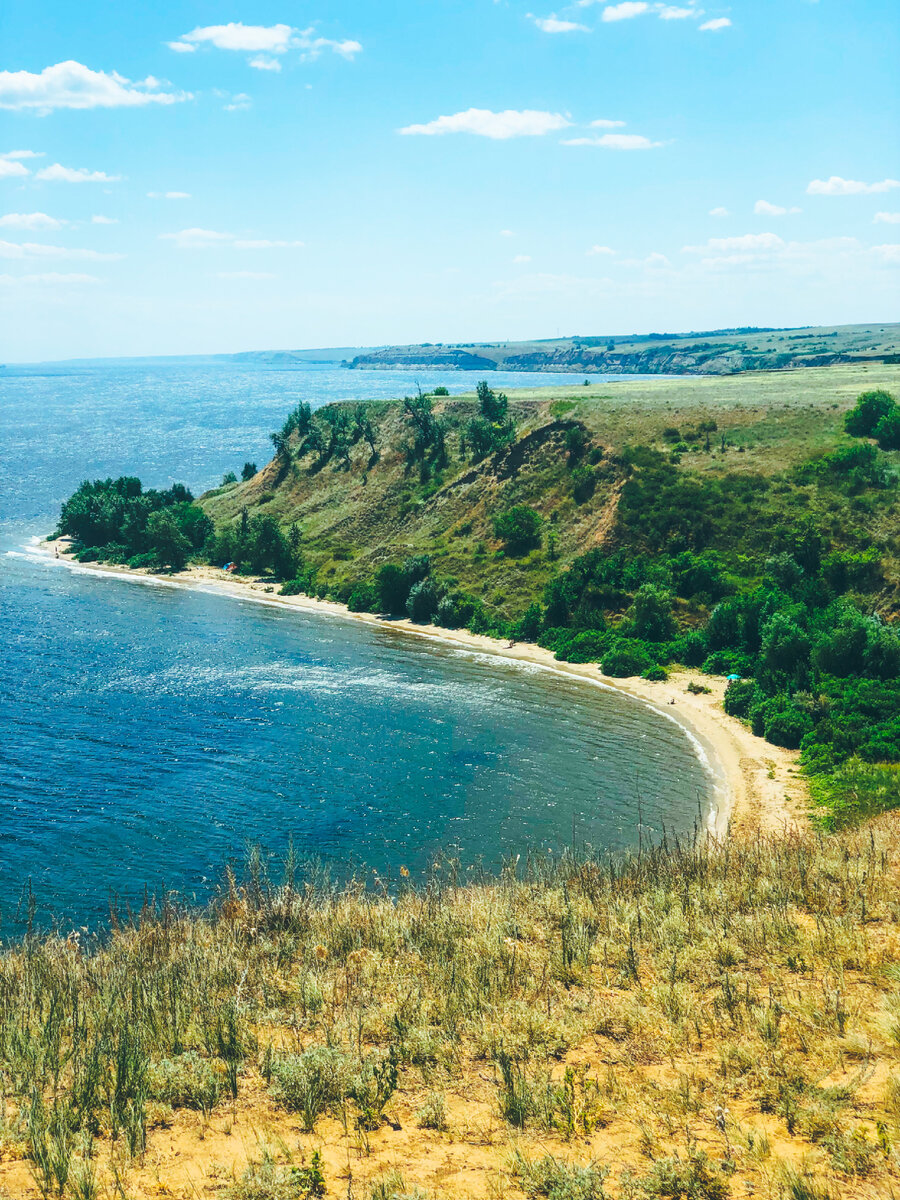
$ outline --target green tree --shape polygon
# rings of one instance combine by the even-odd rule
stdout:
[[[241,472],[241,479],[245,482],[250,480],[257,472],[257,466],[255,462],[246,461]]]
[[[539,513],[529,506],[523,504],[515,506],[494,518],[494,529],[496,536],[504,542],[507,550],[513,553],[519,553],[539,543],[542,524],[542,519]]]
[[[162,565],[170,567],[174,571],[183,570],[191,549],[191,544],[188,539],[181,531],[172,513],[163,509],[151,514],[147,522],[147,538],[150,548]]]
[[[657,642],[666,641],[673,637],[676,631],[676,626],[672,611],[672,598],[670,593],[648,583],[640,587],[627,614],[634,636],[646,641]]]
[[[875,437],[875,430],[880,421],[898,407],[893,396],[883,389],[879,389],[862,393],[858,398],[855,407],[845,414],[844,425],[846,432],[855,437]]]
[[[881,449],[887,451],[900,449],[900,406],[895,405],[892,409],[884,414],[875,426],[874,434]]]

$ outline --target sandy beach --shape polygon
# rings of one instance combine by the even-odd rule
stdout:
[[[649,682],[636,677],[624,680],[603,675],[597,665],[560,662],[550,651],[529,643],[509,644],[487,636],[368,613],[352,613],[345,605],[304,596],[279,596],[277,586],[264,580],[225,575],[220,568],[193,565],[179,573],[162,575],[99,563],[81,564],[66,556],[67,539],[41,541],[37,548],[63,566],[83,572],[112,575],[133,581],[197,589],[300,612],[311,612],[376,625],[388,632],[424,637],[515,662],[526,663],[600,687],[614,688],[647,704],[681,725],[710,769],[715,785],[715,799],[708,826],[715,837],[749,837],[786,832],[807,824],[808,793],[799,769],[799,753],[775,746],[755,736],[741,722],[727,715],[721,706],[726,681],[684,670],[673,671],[666,682]],[[710,689],[709,694],[691,694],[685,689],[692,678]]]

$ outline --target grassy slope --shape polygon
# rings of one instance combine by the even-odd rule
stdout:
[[[217,523],[237,519],[242,508],[276,514],[285,525],[295,521],[302,527],[304,555],[319,569],[319,580],[333,586],[371,576],[378,564],[428,552],[441,576],[454,578],[505,616],[516,618],[557,570],[615,533],[615,503],[623,473],[611,462],[591,501],[576,505],[564,448],[565,422],[581,421],[609,459],[629,444],[652,443],[668,448],[660,439],[666,426],[686,428],[713,417],[718,426],[709,455],[701,450],[683,455],[679,468],[706,476],[735,472],[771,475],[850,441],[842,432],[842,416],[861,390],[884,387],[900,395],[900,367],[843,365],[826,368],[732,376],[631,381],[513,391],[511,409],[517,421],[517,447],[473,467],[457,457],[455,437],[450,437],[451,461],[439,488],[421,486],[415,474],[408,474],[399,448],[406,439],[405,423],[398,404],[375,404],[382,459],[367,472],[368,447],[355,447],[349,472],[329,466],[314,474],[310,458],[292,466],[282,479],[274,462],[249,482],[209,492],[201,503]],[[558,560],[551,560],[545,547],[521,558],[495,557],[492,516],[516,503],[528,503],[540,511],[557,535]],[[882,605],[893,609],[900,576],[895,538],[899,518],[893,504],[871,513],[848,499],[836,503],[829,518],[837,539],[856,530],[883,542],[889,574]],[[442,414],[461,426],[474,411],[474,396],[442,401]],[[723,456],[717,449],[723,431],[731,445]]]
[[[421,890],[408,887],[397,863],[396,894],[269,885],[260,874],[228,889],[211,913],[151,912],[104,944],[37,938],[0,956],[0,1197],[36,1198],[40,1156],[70,1171],[71,1185],[93,1170],[103,1190],[66,1191],[66,1197],[305,1200],[286,1164],[307,1162],[320,1151],[330,1200],[389,1200],[398,1196],[482,1200],[550,1196],[555,1200],[727,1200],[884,1200],[900,1192],[900,911],[897,874],[900,822],[884,819],[859,834],[647,852],[613,869],[601,862],[537,864],[530,874],[458,887],[448,863]],[[559,1188],[540,1190],[532,1164],[546,1157],[610,1170],[604,1189],[567,1186],[565,1167],[550,1168]],[[326,1057],[329,1105],[312,1084],[311,1060],[296,1057],[316,1046]],[[397,1086],[375,1100],[373,1067],[394,1060]],[[267,1158],[258,1187],[244,1177],[246,1163]],[[400,1170],[406,1183],[372,1191],[387,1172]],[[228,1066],[238,1095],[229,1099]]]

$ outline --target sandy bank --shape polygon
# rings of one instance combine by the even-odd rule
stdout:
[[[697,679],[711,689],[709,694],[693,695],[685,689],[693,673],[675,670],[666,682],[653,683],[636,678],[623,680],[603,675],[596,665],[559,662],[549,651],[528,643],[509,644],[486,636],[367,613],[354,613],[341,604],[303,596],[279,596],[277,586],[263,580],[225,575],[218,567],[193,566],[173,575],[158,575],[121,566],[77,563],[64,555],[68,540],[40,542],[38,549],[67,567],[95,574],[110,574],[136,582],[149,581],[175,587],[188,587],[297,611],[307,611],[376,625],[389,632],[429,638],[512,661],[527,663],[598,686],[614,688],[639,699],[680,724],[702,752],[711,769],[716,787],[715,809],[709,823],[716,836],[730,835],[743,837],[780,832],[806,823],[807,791],[799,770],[798,753],[774,746],[753,735],[743,724],[725,713],[721,706],[725,681],[700,675]]]

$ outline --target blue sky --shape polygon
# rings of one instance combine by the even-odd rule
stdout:
[[[8,362],[75,356],[222,352],[251,349],[685,330],[748,324],[842,323],[897,318],[900,257],[900,25],[893,0],[763,0],[540,4],[533,0],[253,2],[122,4],[120,0],[10,0],[0,16],[0,355]]]

